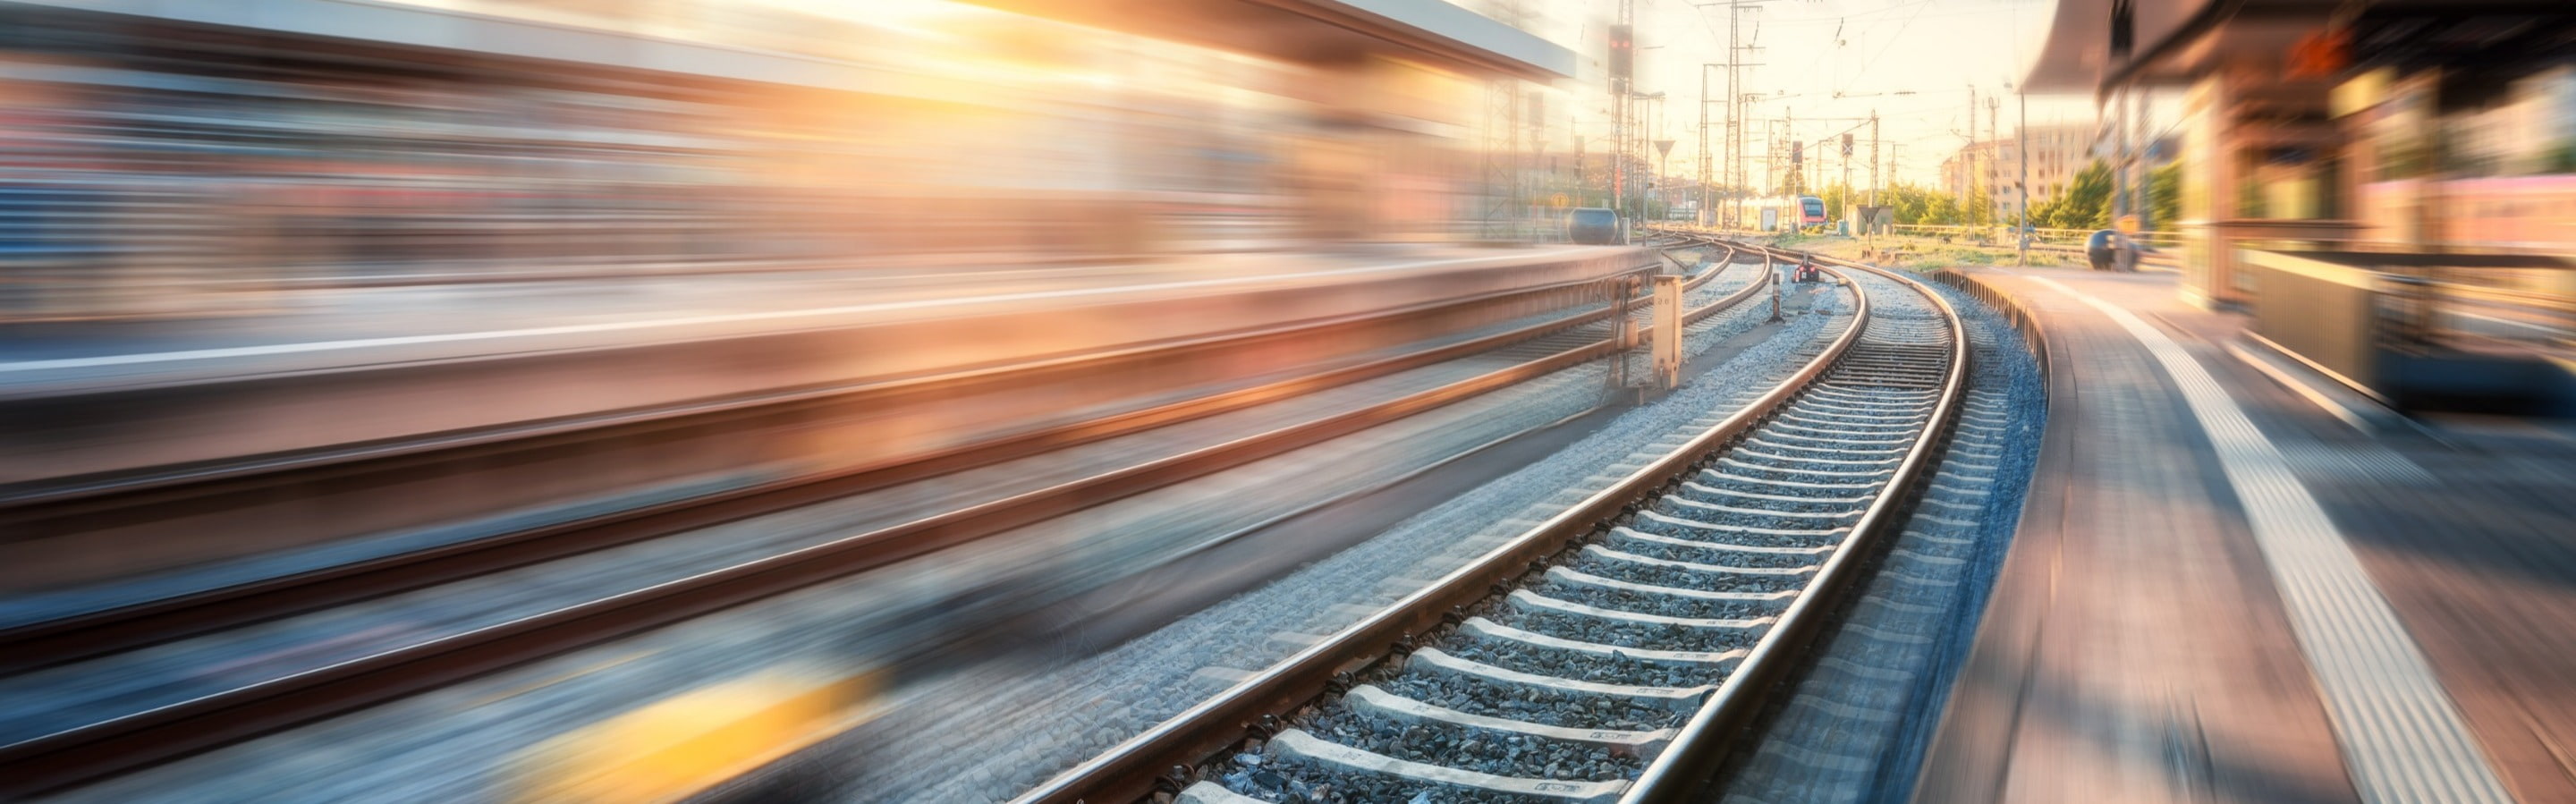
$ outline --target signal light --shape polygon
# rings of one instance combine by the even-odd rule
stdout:
[[[1633,28],[1627,25],[1614,25],[1609,27],[1608,58],[1608,65],[1611,78],[1618,80],[1628,79],[1633,75],[1634,57]]]

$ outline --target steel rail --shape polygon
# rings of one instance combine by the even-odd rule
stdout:
[[[0,629],[0,673],[22,672],[433,585],[829,500],[1266,404],[1287,398],[1441,362],[1606,319],[1612,312],[1601,308],[1446,345],[1186,400],[951,447],[899,462],[877,463],[623,509],[441,546],[8,627]],[[981,369],[887,383],[868,393],[886,395],[1037,370],[1067,370],[1108,360],[1254,340],[1373,320],[1510,301],[1602,281],[1590,279],[1348,317],[1297,328],[1199,339],[1061,360]],[[763,399],[757,406],[784,404],[798,399]]]
[[[0,796],[30,796],[60,790],[259,735],[424,692],[462,680],[877,568],[1016,528],[1374,427],[1614,353],[1615,342],[1599,339],[1540,358],[1358,409],[1044,488],[572,606],[0,747]],[[1750,298],[1769,280],[1765,276],[1726,298],[1692,312],[1700,319]]]
[[[1743,435],[1821,376],[1859,341],[1871,315],[1867,295],[1857,293],[1853,321],[1835,340],[1788,379],[1676,449],[1442,578],[1134,737],[1012,799],[1013,804],[1056,804],[1136,801],[1152,795],[1168,769],[1185,769],[1227,750],[1264,730],[1263,719],[1288,713],[1326,693],[1338,677],[1361,669],[1392,652],[1408,650],[1413,637],[1435,627],[1452,611],[1491,596],[1500,586],[1584,535],[1607,528],[1649,496],[1677,485],[1686,473],[1701,467],[1717,449]],[[1747,289],[1759,289],[1772,278],[1767,274]]]
[[[1623,804],[1663,804],[1693,800],[1735,751],[1778,687],[1792,675],[1808,644],[1828,627],[1827,621],[1848,590],[1858,586],[1886,533],[1903,523],[1901,517],[1932,465],[1956,418],[1969,373],[1972,348],[1957,310],[1943,297],[1909,276],[1854,261],[1815,255],[1817,263],[1872,272],[1903,283],[1930,299],[1947,320],[1952,341],[1950,363],[1931,418],[1881,493],[1857,521],[1848,540],[1821,565],[1809,587],[1796,598],[1738,666],[1675,735],[1668,747],[1646,766],[1618,800]],[[1755,247],[1769,254],[1780,250]]]

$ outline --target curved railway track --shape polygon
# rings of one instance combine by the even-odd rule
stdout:
[[[222,638],[224,630],[301,611],[326,610],[407,588],[434,591],[440,583],[688,530],[944,471],[991,466],[1047,449],[1102,449],[1123,436],[1474,356],[1462,371],[1434,372],[1376,399],[1171,453],[1101,456],[1079,476],[936,513],[723,564],[663,582],[600,594],[583,601],[349,658],[333,658],[270,677],[92,721],[82,721],[0,746],[0,794],[25,795],[55,790],[440,687],[457,681],[856,574],[1025,525],[1323,442],[1615,353],[1611,310],[1597,309],[1357,366],[1019,437],[891,474],[725,495],[568,527],[545,528],[459,549],[413,554],[9,632],[10,666],[18,671],[103,657],[188,636]],[[1769,278],[1759,277],[1737,292],[1688,312],[1687,321],[1699,320],[1755,297]]]
[[[1708,778],[1856,578],[1883,532],[1900,522],[1961,405],[1970,349],[1958,316],[1941,298],[1898,274],[1826,259],[1857,293],[1851,322],[1787,382],[1627,478],[1386,609],[1353,624],[1190,710],[1021,796],[1020,802],[1129,801],[1163,791],[1184,801],[1403,800],[1428,790],[1439,800],[1672,801]]]

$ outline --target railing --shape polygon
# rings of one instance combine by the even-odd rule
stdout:
[[[2562,258],[2539,256],[2469,255],[2349,249],[2361,244],[2345,241],[2288,248],[2248,248],[2242,257],[2264,295],[2296,300],[2290,304],[2254,304],[2256,335],[2352,387],[2382,399],[2403,401],[2416,387],[2449,389],[2456,381],[2416,368],[2467,354],[2493,361],[2569,355],[2576,342],[2576,293],[2514,286],[2538,278],[2545,284],[2564,284],[2576,279],[2576,268]]]
[[[2012,240],[2012,227],[2008,224],[1985,226],[1933,225],[1925,224],[1895,224],[1890,228],[1896,234],[1928,237],[1969,235],[1986,237],[1997,243],[2010,244]],[[2096,229],[2032,228],[2033,244],[2081,245]],[[2172,248],[2181,246],[2181,233],[2172,231],[2151,231],[2131,235],[2131,239],[2159,248]]]

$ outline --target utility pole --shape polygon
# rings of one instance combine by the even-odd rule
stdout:
[[[1724,5],[1728,11],[1727,57],[1723,63],[1704,63],[1701,75],[1701,156],[1703,165],[1707,165],[1707,105],[1710,101],[1707,68],[1722,66],[1727,69],[1726,99],[1729,104],[1725,119],[1726,133],[1722,139],[1725,155],[1722,162],[1727,167],[1715,175],[1715,180],[1726,184],[1737,199],[1727,216],[1716,216],[1707,202],[1707,188],[1712,180],[1708,166],[1702,168],[1703,210],[1719,225],[1733,225],[1741,216],[1741,195],[1745,180],[1742,109],[1740,68],[1759,65],[1742,61],[1744,51],[1757,49],[1741,44],[1740,17],[1743,10],[1769,0],[1713,0],[1692,4],[1699,7]]]
[[[1728,160],[1730,172],[1738,177],[1731,183],[1736,199],[1732,214],[1728,216],[1729,229],[1741,225],[1742,205],[1742,100],[1740,94],[1740,70],[1742,63],[1743,48],[1740,39],[1741,0],[1730,0],[1728,8],[1727,95],[1730,105],[1727,118]]]
[[[1709,162],[1708,133],[1708,108],[1709,102],[1708,69],[1716,64],[1702,63],[1699,73],[1700,85],[1698,112],[1697,144],[1699,199],[1693,223],[1697,226],[1711,225],[1715,220],[1711,212],[1710,195],[1711,166]]]
[[[1902,142],[1891,142],[1886,144],[1887,150],[1887,171],[1891,184],[1901,172],[1899,165]]]
[[[2029,221],[2029,160],[2026,89],[2016,89],[2019,109],[2019,118],[2017,124],[2017,136],[2019,143],[2020,164],[2017,197],[2019,201],[2019,212],[2016,218],[2018,251],[2018,265],[2026,267],[2028,263],[2027,255],[2031,239]]]
[[[1765,172],[1763,188],[1766,195],[1775,192],[1778,163],[1781,158],[1778,146],[1778,135],[1770,129],[1770,124],[1780,122],[1776,120],[1766,120],[1766,129],[1765,136],[1766,144],[1764,160]]]
[[[2113,97],[2112,121],[2114,149],[2113,161],[2115,185],[2112,202],[2112,224],[2116,227],[2119,217],[2129,214],[2129,191],[2126,158],[2128,151],[2128,129],[2125,119],[2127,107],[2126,96],[2127,88],[2123,85]]]
[[[1870,116],[1871,132],[1870,156],[1871,162],[1870,177],[1872,182],[1868,203],[1872,206],[1878,206],[1881,183],[1880,140],[1879,117],[1873,108]]]
[[[2138,217],[2138,233],[2142,234],[2151,227],[2151,185],[2152,175],[2146,154],[2154,148],[2154,143],[2148,139],[2146,93],[2133,91],[2132,98],[2134,110],[2132,117],[2134,151],[2132,159],[2136,166],[2137,179],[2133,184],[2135,197],[2132,203],[2133,214]]]
[[[1991,95],[1987,99],[1989,137],[1995,141],[1998,158],[2001,141],[1997,119],[1999,99]],[[1990,169],[1995,175],[1989,180],[1989,186],[2000,186],[2000,158],[1990,161]],[[1997,220],[2001,218],[1999,202],[1990,198],[1989,204],[1996,207],[1992,217]]]
[[[1841,161],[1840,203],[1844,208],[1840,211],[1849,228],[1848,222],[1850,218],[1852,188],[1852,160],[1853,154],[1852,135],[1847,131],[1839,135],[1839,150]]]
[[[1963,223],[1973,226],[1978,224],[1978,211],[1975,206],[1978,193],[1978,184],[1981,174],[1977,168],[1976,91],[1971,83],[1968,87],[1968,104],[1966,122],[1967,147],[1962,150],[1963,166],[1967,181],[1960,199],[1961,211],[1966,218]]]
[[[1616,20],[1607,33],[1607,53],[1613,116],[1612,144],[1610,150],[1612,205],[1623,217],[1628,216],[1626,191],[1628,116],[1630,110],[1634,61],[1633,18],[1633,0],[1619,0]]]

